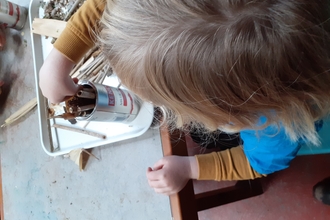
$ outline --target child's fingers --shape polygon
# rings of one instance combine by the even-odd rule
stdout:
[[[162,174],[160,173],[163,173],[162,170],[150,170],[152,171],[147,171],[147,176],[148,180],[152,181],[156,181],[160,179]]]
[[[149,182],[149,175],[150,177],[149,173],[153,171],[151,167],[148,167],[147,170],[146,175]]]
[[[163,188],[156,188],[153,190],[157,193],[165,195],[169,195],[174,194],[173,190],[167,187]]]
[[[156,166],[155,168],[155,166],[151,169],[154,171],[161,170],[163,167],[163,165],[159,165],[161,166]]]
[[[159,162],[158,164],[158,162],[153,166],[152,170],[153,168],[153,171],[159,170],[163,168],[164,164]]]
[[[75,77],[73,78],[72,79],[76,85],[79,81],[79,79]]]
[[[165,165],[166,159],[163,158],[159,160],[153,165],[153,170],[155,171],[156,170],[163,169],[161,168]]]
[[[162,188],[168,187],[167,186],[163,181],[157,181],[159,180],[153,181],[148,180],[149,186],[155,189]]]

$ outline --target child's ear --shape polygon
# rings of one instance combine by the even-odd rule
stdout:
[[[313,194],[315,198],[324,204],[329,205],[330,205],[330,177],[327,178],[317,183],[313,188]]]

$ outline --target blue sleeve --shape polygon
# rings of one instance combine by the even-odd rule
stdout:
[[[269,174],[289,167],[291,160],[295,158],[300,147],[297,142],[291,141],[287,136],[285,132],[284,127],[271,125],[262,130],[257,131],[255,130],[243,130],[240,132],[241,138],[243,141],[243,149],[246,156],[252,168],[256,171],[261,174]],[[260,120],[261,123],[265,123],[267,119],[265,117],[261,117]]]

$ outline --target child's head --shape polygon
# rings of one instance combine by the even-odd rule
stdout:
[[[194,122],[201,124],[212,130],[217,128],[238,130],[244,128],[253,128],[260,115],[268,116],[270,122],[281,121],[293,139],[305,136],[315,143],[317,139],[313,128],[315,119],[327,113],[330,106],[330,70],[329,8],[326,1],[295,0],[150,0],[108,0],[108,4],[102,19],[101,44],[114,70],[124,85],[143,98],[164,107],[172,113],[179,127],[187,123]]]

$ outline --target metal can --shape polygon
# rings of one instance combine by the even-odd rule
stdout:
[[[27,17],[27,9],[23,7],[10,2],[5,0],[0,0],[0,24],[4,24],[5,27],[13,28],[19,30],[20,30],[24,27]]]
[[[131,122],[135,119],[138,114],[140,107],[140,100],[132,93],[130,91],[118,88],[90,82],[79,83],[85,88],[93,88],[95,95],[95,106],[91,113],[87,114],[84,116],[80,116],[75,119],[80,120],[97,121],[112,122],[118,122],[127,123]]]

